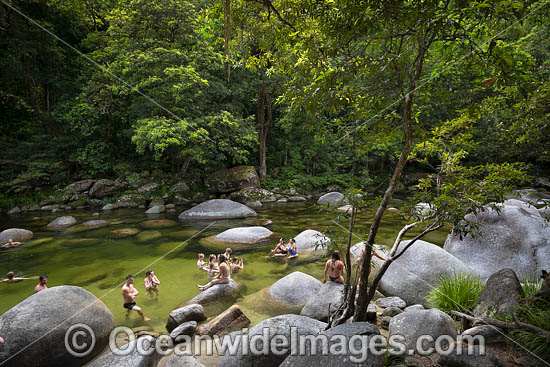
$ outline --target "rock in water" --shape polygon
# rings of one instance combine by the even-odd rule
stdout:
[[[320,251],[324,251],[326,247],[330,244],[330,239],[322,233],[315,230],[309,229],[304,231],[303,231],[294,238],[298,252]]]
[[[179,219],[206,219],[208,220],[223,219],[244,218],[258,215],[255,211],[244,205],[227,199],[212,199],[195,206],[192,208],[183,212],[179,215]]]
[[[519,281],[515,273],[512,269],[502,269],[489,277],[483,290],[480,295],[476,306],[474,310],[474,315],[480,317],[491,316],[492,312],[511,315],[515,309],[520,303],[523,297],[523,290]]]
[[[225,284],[218,284],[213,286],[206,290],[201,292],[190,300],[185,303],[190,304],[197,303],[203,305],[205,305],[215,301],[222,300],[226,300],[237,297],[238,291],[238,285],[232,278],[229,283]]]
[[[207,319],[204,313],[204,307],[200,304],[191,304],[184,307],[179,308],[170,312],[167,324],[166,325],[166,329],[170,332],[178,326],[186,322],[192,321],[201,322]]]
[[[233,305],[225,311],[199,328],[199,335],[222,335],[232,331],[239,330],[248,326],[251,321],[242,311],[238,305]]]
[[[500,204],[500,214],[489,208],[476,216],[468,214],[464,219],[468,221],[479,222],[479,233],[474,237],[467,235],[461,239],[458,235],[449,235],[445,241],[444,249],[467,265],[480,275],[481,280],[486,280],[494,273],[504,268],[509,268],[514,270],[520,279],[537,277],[550,261],[550,228],[544,220],[537,209],[521,201],[512,199]]]
[[[82,288],[73,286],[61,286],[50,288],[30,296],[0,316],[0,329],[6,342],[0,349],[0,364],[4,366],[23,366],[27,367],[38,366],[79,366],[84,364],[102,351],[108,342],[110,332],[115,327],[113,315],[103,302],[89,292]],[[92,329],[96,339],[92,352],[87,357],[76,357],[68,352],[65,343],[65,335],[71,326],[79,323],[88,325]],[[80,337],[79,344],[86,343],[91,343],[91,337]],[[74,331],[86,331],[81,328]],[[24,354],[19,352],[24,349]]]
[[[413,310],[399,314],[391,319],[389,326],[389,333],[390,337],[394,335],[402,335],[405,339],[404,343],[406,346],[406,350],[416,350],[417,339],[423,335],[428,335],[432,337],[434,342],[439,336],[447,335],[456,340],[457,334],[457,329],[456,324],[452,318],[438,309],[431,309],[429,310]],[[435,346],[433,342],[423,341],[423,348]]]
[[[166,209],[164,205],[155,205],[148,209],[145,213],[148,214],[159,214],[165,212]]]
[[[300,272],[294,272],[280,279],[271,286],[269,291],[272,298],[279,303],[288,307],[302,308],[306,304],[308,300],[316,295],[323,284],[317,279],[307,274]]]
[[[15,228],[10,228],[0,232],[0,245],[6,244],[10,238],[15,242],[23,242],[33,238],[33,232],[25,229]]]
[[[263,321],[251,328],[248,334],[248,350],[254,348],[262,353],[251,353],[243,354],[243,348],[238,348],[237,353],[233,355],[227,353],[220,358],[218,367],[278,367],[290,353],[291,337],[292,330],[294,330],[295,337],[302,335],[316,335],[326,327],[326,324],[317,320],[297,315],[281,315]],[[288,346],[279,348],[278,353],[274,353],[274,349],[269,347],[275,343],[270,342],[275,335],[280,335],[290,341]],[[264,347],[261,337],[267,332],[268,343]],[[240,333],[230,334],[240,338]],[[259,337],[253,338],[257,335]]]
[[[335,311],[343,302],[343,297],[344,285],[332,281],[328,281],[320,287],[319,291],[313,297],[309,298],[300,313],[302,315],[322,321],[327,322],[329,315],[329,305],[330,307],[330,312]]]
[[[118,181],[114,181],[107,179],[101,179],[96,181],[93,185],[89,190],[89,196],[100,199],[106,196],[111,195],[125,188],[127,186],[123,183]]]
[[[311,344],[306,344],[306,349],[304,355],[289,355],[279,367],[320,367],[324,366],[339,367],[353,367],[357,366],[374,367],[380,367],[384,366],[384,360],[383,355],[377,355],[370,353],[370,349],[366,354],[371,337],[381,335],[376,326],[372,324],[364,322],[357,322],[355,323],[343,324],[321,332],[318,336],[325,336],[328,341],[328,351],[338,351],[338,353],[329,353],[323,356],[323,347],[321,343],[316,343],[316,353],[312,353],[312,349]],[[340,335],[345,337],[349,341],[355,336],[354,348],[345,348],[347,353],[341,353],[341,349],[336,345],[340,343]]]
[[[208,176],[205,181],[205,184],[209,191],[215,193],[229,193],[247,187],[260,187],[260,183],[259,178],[255,169],[253,166],[239,166],[228,169],[218,171]]]
[[[121,347],[115,352],[111,352],[96,359],[87,365],[86,367],[112,367],[117,366],[140,367],[155,367],[160,359],[161,356],[155,351],[155,338],[151,336],[143,336]],[[141,350],[145,353],[140,353],[140,349],[136,344],[141,344]]]
[[[333,207],[338,207],[346,203],[344,195],[338,192],[330,192],[328,193],[323,195],[317,200],[317,204],[319,205]]]
[[[46,226],[49,229],[59,229],[66,228],[75,224],[76,223],[76,219],[74,217],[70,216],[63,216],[57,218]]]
[[[215,238],[216,240],[224,242],[237,243],[247,243],[251,244],[259,242],[263,240],[267,239],[273,235],[273,232],[266,228],[259,226],[254,226],[252,227],[240,227],[229,229],[219,234]]]

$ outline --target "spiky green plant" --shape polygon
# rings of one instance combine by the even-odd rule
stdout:
[[[540,291],[541,289],[542,283],[542,279],[525,279],[522,284],[521,283],[524,293],[524,295],[527,297]]]
[[[538,299],[540,300],[532,300],[516,309],[516,317],[518,321],[533,325],[545,330],[550,331],[550,302]],[[518,330],[516,331],[512,331],[510,334],[515,341],[530,351],[539,358],[546,361],[550,361],[550,339],[544,337],[533,333]]]
[[[468,312],[473,310],[484,287],[484,285],[478,277],[467,274],[457,273],[452,276],[445,275],[441,276],[436,287],[431,291],[427,297],[427,301],[434,307],[448,313],[452,310],[463,312]]]

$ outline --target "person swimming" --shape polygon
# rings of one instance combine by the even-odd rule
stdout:
[[[6,274],[7,278],[2,280],[0,280],[0,283],[4,282],[7,283],[13,283],[25,280],[38,279],[40,278],[38,276],[30,277],[15,277],[15,273],[12,271],[11,271]]]
[[[14,242],[13,239],[9,239],[7,243],[4,244],[0,247],[5,248],[9,248],[16,247],[22,244],[20,243],[22,242]]]
[[[288,254],[288,259],[292,259],[297,257],[299,256],[295,241],[296,240],[292,239],[289,241]]]
[[[200,291],[206,290],[215,285],[220,284],[228,284],[231,279],[230,274],[230,270],[229,266],[226,262],[226,258],[224,254],[219,256],[219,274],[214,278],[210,282],[203,286],[197,285]]]
[[[208,267],[205,269],[208,273],[208,278],[210,279],[214,279],[212,278],[216,277],[219,272],[219,268],[217,263],[216,262],[217,258],[215,254],[210,254]]]
[[[236,257],[234,257],[232,262],[231,265],[231,271],[234,275],[235,274],[244,269],[244,261],[241,257],[240,259]]]
[[[323,283],[326,283],[327,279],[327,273],[330,280],[337,283],[344,284],[344,278],[343,276],[345,267],[344,263],[340,259],[340,253],[336,251],[332,254],[332,258],[326,262],[325,268],[324,275]]]

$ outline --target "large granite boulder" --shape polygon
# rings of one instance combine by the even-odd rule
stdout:
[[[145,199],[142,195],[138,194],[125,194],[120,196],[117,200],[116,205],[119,208],[135,208],[146,205],[146,201]]]
[[[110,332],[115,327],[114,318],[111,312],[103,302],[83,288],[72,286],[61,286],[50,288],[32,295],[10,309],[0,316],[0,325],[1,335],[6,341],[4,345],[0,347],[0,366],[41,366],[79,366],[85,363],[101,352],[108,342]],[[70,329],[75,324],[85,324],[92,330],[95,337],[95,345],[89,355],[82,357],[77,357],[68,352],[65,343],[65,335],[83,331],[88,336],[79,336],[78,341],[79,346],[85,343],[93,346],[90,333],[81,327]],[[73,351],[83,353],[85,350],[78,350],[75,345]]]
[[[483,281],[499,270],[505,268],[513,269],[520,279],[529,278],[535,278],[550,262],[550,228],[536,208],[518,200],[510,199],[499,205],[501,214],[490,208],[476,215],[467,215],[464,220],[479,223],[479,233],[474,237],[467,235],[462,238],[458,235],[449,235],[445,241],[444,249],[475,271]]]
[[[517,306],[521,303],[524,293],[518,277],[512,269],[502,269],[489,277],[482,292],[479,297],[473,314],[478,317],[492,316],[493,312],[500,314],[506,314],[511,315]]]
[[[188,220],[204,219],[208,220],[223,219],[245,218],[246,217],[257,216],[256,212],[248,207],[240,203],[225,199],[212,199],[195,206],[183,212],[179,215],[179,219]]]
[[[0,233],[0,245],[6,244],[10,238],[15,242],[23,242],[32,239],[34,235],[32,231],[24,229],[16,228],[12,228],[4,230]]]
[[[320,287],[319,291],[313,297],[309,298],[300,313],[301,315],[327,322],[329,315],[329,307],[331,312],[335,311],[343,302],[344,285],[332,281],[328,281]]]
[[[242,227],[232,228],[225,231],[215,236],[215,240],[219,241],[233,243],[243,243],[252,244],[257,243],[263,240],[270,238],[273,234],[270,230],[264,227],[258,226],[251,227]]]
[[[211,193],[229,193],[247,187],[260,187],[260,183],[259,178],[255,169],[253,166],[238,166],[232,168],[218,171],[208,176],[205,181],[205,185]]]
[[[158,214],[162,213],[166,211],[165,205],[154,205],[144,212],[147,214]]]
[[[51,222],[46,226],[49,229],[61,229],[69,227],[75,224],[76,223],[76,219],[74,217],[70,216],[63,216],[57,218]]]
[[[260,203],[269,202],[274,202],[278,199],[275,194],[265,189],[254,187],[248,187],[242,189],[238,191],[233,192],[229,195],[229,199],[239,202],[243,203],[259,201]]]
[[[510,366],[497,356],[492,354],[484,348],[482,350],[479,345],[473,346],[473,353],[469,353],[466,351],[460,354],[456,353],[440,356],[437,361],[437,366],[442,367],[503,367]]]
[[[122,190],[127,186],[119,180],[115,181],[107,179],[101,179],[96,181],[93,185],[89,190],[89,196],[100,199],[113,194]]]
[[[364,322],[355,322],[357,323],[342,324],[324,331],[319,334],[319,336],[325,336],[328,341],[328,348],[324,352],[322,343],[318,342],[316,345],[316,350],[313,354],[311,344],[306,344],[306,349],[304,354],[289,355],[280,366],[283,367],[319,367],[324,366],[353,367],[357,366],[374,367],[380,367],[384,366],[384,359],[383,355],[376,355],[368,352],[369,343],[372,337],[376,336],[380,337],[380,333],[376,326],[372,324]],[[341,352],[343,349],[337,346],[341,344],[341,336],[345,337],[347,341],[354,341],[354,348],[345,348],[347,352]]]
[[[261,353],[249,353],[243,354],[243,348],[238,348],[234,356],[227,353],[220,358],[219,363],[219,367],[251,367],[255,366],[270,367],[276,367],[280,365],[290,353],[291,337],[291,330],[295,330],[295,336],[306,335],[318,335],[326,326],[326,324],[317,320],[298,315],[282,315],[264,320],[249,330],[248,339],[242,339],[249,342],[248,350],[254,350],[261,351]],[[277,338],[286,338],[290,343],[285,347],[281,347],[276,350],[269,347],[275,343],[270,342],[276,334],[281,336]],[[264,345],[261,336],[265,335],[266,332],[269,345]],[[236,335],[241,335],[237,332]]]
[[[197,358],[192,355],[175,355],[169,359],[164,365],[164,367],[203,367],[203,366],[199,361]]]
[[[176,340],[181,336],[193,336],[195,333],[197,326],[197,322],[195,321],[189,321],[184,323],[183,323],[175,328],[170,332],[170,337],[175,340]]]
[[[280,279],[270,287],[269,292],[272,298],[277,302],[285,306],[295,308],[302,308],[307,303],[309,299],[315,296],[318,292],[322,285],[321,281],[307,274],[298,271],[290,274]]]
[[[345,199],[345,197],[342,193],[336,192],[330,192],[328,193],[323,195],[317,200],[317,204],[319,205],[333,207],[338,207],[348,203]]]
[[[238,305],[233,305],[219,315],[212,319],[207,323],[199,327],[198,334],[201,335],[222,335],[232,331],[239,330],[243,328],[248,327],[251,321],[243,312]]]
[[[202,291],[197,295],[185,303],[187,304],[191,304],[195,303],[203,305],[206,305],[216,301],[222,300],[226,300],[236,298],[239,290],[238,284],[232,278],[229,283],[225,284],[218,284],[211,287],[204,291]]]
[[[315,230],[309,229],[304,231],[303,231],[294,238],[298,252],[298,253],[302,252],[319,251],[325,251],[326,247],[330,244],[330,239],[322,233]]]
[[[397,296],[401,298],[408,304],[421,304],[428,307],[428,303],[425,299],[433,287],[437,285],[440,277],[444,275],[453,277],[456,273],[469,274],[475,273],[465,264],[438,246],[422,240],[418,240],[400,257],[390,265],[379,284],[379,288],[381,292],[387,295]],[[377,267],[380,267],[383,261],[373,256],[373,261]],[[402,241],[399,248],[402,249],[410,241]],[[380,255],[385,256],[385,253],[377,250]]]
[[[189,189],[189,187],[186,182],[182,181],[180,181],[171,186],[171,187],[169,190],[170,193],[175,195],[180,194],[182,194],[188,191]]]
[[[166,325],[166,329],[170,332],[178,326],[186,322],[192,321],[201,322],[207,319],[205,314],[203,306],[200,304],[189,304],[189,305],[176,309],[170,312],[168,320]]]
[[[423,335],[428,335],[432,337],[434,342],[439,337],[443,335],[447,335],[456,340],[457,334],[457,327],[455,321],[449,316],[443,312],[437,309],[430,309],[428,310],[413,310],[399,314],[391,319],[389,326],[389,336],[400,335],[405,339],[402,343],[406,346],[406,350],[416,350],[417,339]],[[423,348],[434,347],[434,343],[423,339]]]
[[[79,193],[84,192],[89,190],[95,182],[95,180],[91,180],[90,179],[86,180],[83,180],[72,183],[68,185],[64,188],[64,191],[73,192],[77,192]]]
[[[87,365],[86,367],[112,367],[116,366],[135,367],[156,367],[161,357],[155,350],[155,338],[149,335],[141,337],[122,346],[116,350],[99,357]],[[138,349],[138,343],[142,346]],[[140,348],[144,352],[140,354]]]

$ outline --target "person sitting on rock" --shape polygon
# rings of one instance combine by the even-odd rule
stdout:
[[[141,316],[144,321],[150,321],[150,319],[144,316],[141,308],[136,305],[135,298],[139,293],[137,289],[133,286],[134,280],[134,276],[129,274],[126,278],[126,281],[122,288],[122,295],[124,302],[123,307],[127,309],[127,317],[131,310],[135,311]]]
[[[205,256],[203,253],[199,253],[198,255],[197,268],[200,270],[207,270],[207,265],[204,260]]]
[[[289,242],[289,246],[287,250],[288,252],[288,259],[292,259],[297,257],[299,256],[295,241],[296,240],[292,239]]]
[[[227,262],[227,263],[231,263],[231,257],[232,249],[230,248],[226,248],[226,250],[224,254],[225,258]]]
[[[204,291],[217,284],[225,284],[229,283],[230,279],[230,269],[224,254],[219,256],[219,274],[215,277],[207,284],[203,286],[197,285],[200,291]]]
[[[47,289],[46,283],[48,282],[48,277],[44,274],[39,276],[39,283],[35,286],[34,291],[36,293]]]
[[[7,243],[4,244],[0,247],[5,248],[9,248],[16,247],[22,244],[20,243],[22,242],[14,242],[13,239],[9,239]]]
[[[234,274],[238,273],[239,271],[244,269],[244,261],[241,257],[240,259],[236,257],[234,257],[232,262],[231,265],[231,272]]]
[[[270,256],[287,256],[288,253],[286,245],[283,238],[280,238],[279,242],[274,249],[274,250],[271,251]]]
[[[11,271],[6,274],[7,278],[2,280],[0,280],[0,282],[12,283],[21,281],[25,280],[36,279],[40,278],[38,276],[32,277],[17,277],[13,276],[15,275],[13,271]]]
[[[344,278],[343,276],[345,267],[344,263],[340,259],[340,253],[336,251],[332,254],[332,258],[326,262],[324,273],[323,283],[326,283],[327,279],[327,272],[330,281],[342,284],[344,284]]]
[[[151,297],[153,296],[153,292],[156,293],[158,299],[160,281],[159,280],[156,276],[152,270],[150,270],[146,272],[146,276],[144,280],[144,285],[146,290]]]

